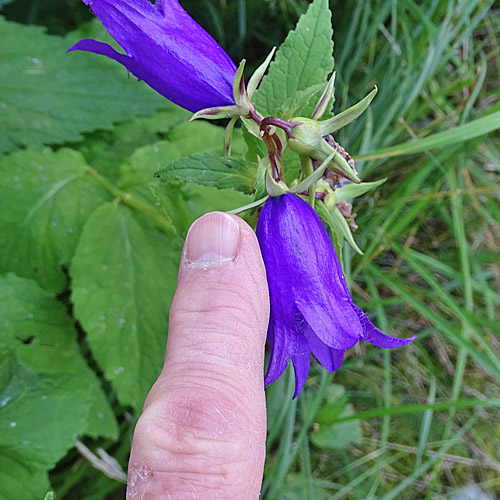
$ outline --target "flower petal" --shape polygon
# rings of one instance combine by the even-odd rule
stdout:
[[[389,336],[385,334],[380,330],[376,328],[366,314],[357,305],[353,304],[353,306],[359,317],[363,328],[363,332],[361,338],[361,340],[370,342],[371,344],[381,348],[397,348],[406,345],[416,339],[416,336],[404,339]]]
[[[308,376],[310,365],[310,358],[311,356],[308,341],[301,335],[297,335],[297,344],[295,353],[291,357],[294,369],[295,381],[295,388],[293,398],[296,398],[302,389]]]
[[[148,0],[83,0],[99,18],[109,33],[124,49],[133,62],[112,57],[122,63],[128,61],[127,68],[138,78],[172,101],[193,112],[206,108],[234,104],[232,89],[236,67],[229,57],[210,35],[190,17],[177,1],[163,1],[154,5]],[[76,46],[72,50],[82,49]]]
[[[289,322],[295,308],[289,309],[290,303],[298,308],[321,342],[337,350],[345,350],[356,344],[362,331],[358,316],[352,307],[349,292],[337,256],[322,222],[311,207],[294,193],[268,199],[261,212],[257,228],[257,233],[267,271],[271,302],[271,308],[275,314],[280,315],[282,323]],[[295,332],[291,331],[288,335],[293,336]]]
[[[125,54],[122,54],[118,52],[111,46],[109,44],[91,39],[82,39],[67,50],[67,52],[76,51],[86,51],[105,56],[118,62],[125,66],[129,71],[133,72],[132,67],[133,60]]]
[[[269,385],[280,377],[287,367],[287,357],[290,357],[291,353],[290,354],[287,348],[287,337],[281,326],[276,327],[274,320],[271,318],[268,331],[268,339],[271,349],[269,363],[264,381],[265,385]]]
[[[343,362],[344,355],[344,351],[335,349],[328,346],[319,340],[310,326],[304,321],[304,326],[302,332],[308,342],[310,349],[319,362],[325,367],[325,369],[331,373],[339,369]]]

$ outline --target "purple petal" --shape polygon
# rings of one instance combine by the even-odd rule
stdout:
[[[208,33],[195,22],[176,1],[165,0],[154,5],[147,0],[84,0],[99,18],[112,37],[123,47],[128,56],[125,60],[114,52],[110,57],[122,63],[138,78],[175,103],[194,112],[209,107],[230,105],[234,103],[232,88],[236,67],[229,57]],[[77,44],[71,50],[93,50]],[[98,48],[97,53],[108,55],[104,50]]]
[[[343,351],[353,347],[358,342],[359,338],[355,329],[357,329],[357,321],[349,323],[352,319],[345,311],[351,312],[351,308],[344,310],[335,305],[328,307],[317,303],[297,302],[296,306],[312,329],[320,342],[332,348]],[[332,316],[332,311],[335,307],[337,314]],[[349,330],[353,324],[355,333]]]
[[[86,51],[105,56],[118,62],[125,66],[128,70],[132,72],[133,60],[126,55],[118,52],[112,47],[109,44],[91,39],[82,39],[67,50],[67,52],[76,51]]]
[[[305,327],[302,332],[306,339],[312,352],[317,359],[325,368],[325,369],[331,373],[339,369],[343,362],[344,355],[344,351],[335,349],[328,346],[319,340],[309,325],[305,322]]]
[[[287,359],[291,354],[288,349],[286,335],[281,327],[275,328],[275,323],[271,312],[271,317],[268,332],[268,339],[271,349],[269,363],[264,381],[265,385],[269,385],[280,377],[287,367]]]
[[[264,254],[264,260],[270,281],[274,280],[282,282],[280,293],[290,297],[291,290],[298,308],[321,341],[327,345],[336,349],[343,350],[350,348],[357,342],[362,329],[359,320],[351,305],[351,300],[342,270],[333,246],[323,225],[316,213],[304,200],[293,194],[289,194],[276,198],[270,199],[263,208],[261,215],[270,219],[267,229],[267,238],[270,242],[271,252],[278,253],[275,259],[284,272],[279,272],[279,268],[268,262]]]
[[[362,332],[361,340],[370,342],[371,344],[381,348],[397,348],[406,345],[416,339],[416,336],[405,339],[396,338],[385,334],[380,330],[376,328],[366,314],[357,305],[353,304],[353,306],[359,317],[363,328],[363,334]]]
[[[310,365],[310,351],[308,343],[305,338],[299,335],[297,336],[298,342],[295,353],[291,357],[294,368],[295,382],[295,388],[293,398],[296,398],[302,389],[308,376]]]

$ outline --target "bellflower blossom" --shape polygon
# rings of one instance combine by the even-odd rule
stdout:
[[[148,0],[83,0],[93,11],[113,38],[124,48],[125,54],[118,52],[108,44],[90,39],[83,39],[69,49],[87,51],[104,55],[119,62],[139,79],[144,81],[163,96],[182,107],[193,112],[218,106],[229,106],[234,104],[233,83],[237,69],[231,59],[210,35],[190,17],[177,0],[157,0],[154,5]]]
[[[295,374],[295,398],[301,390],[309,372],[311,351],[327,371],[334,372],[342,365],[344,351],[352,347],[360,340],[367,341],[376,346],[384,348],[396,348],[407,344],[416,338],[401,339],[388,336],[374,326],[368,317],[352,300],[337,255],[323,224],[311,206],[295,194],[288,193],[277,197],[270,198],[263,207],[258,221],[257,232],[266,269],[271,301],[271,313],[268,334],[272,354],[264,383],[270,384],[280,377],[286,368],[288,358],[292,361]]]

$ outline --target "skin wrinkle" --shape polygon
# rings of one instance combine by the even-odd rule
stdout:
[[[139,469],[146,459],[152,473],[146,480],[148,489],[144,499],[154,499],[253,500],[259,499],[265,453],[266,415],[263,379],[264,349],[269,313],[269,302],[266,275],[255,234],[241,219],[234,217],[240,232],[238,255],[233,261],[212,269],[185,267],[184,253],[180,268],[178,289],[172,305],[165,367],[147,398],[135,432],[130,470]],[[135,486],[139,496],[144,489],[143,484]]]
[[[171,376],[167,376],[169,387],[168,392],[175,394],[177,392],[181,393],[187,389],[184,382],[186,376],[190,376],[192,379],[189,386],[189,390],[198,393],[209,393],[214,401],[220,401],[221,398],[229,400],[230,404],[240,409],[239,413],[248,426],[250,427],[253,423],[248,415],[252,415],[252,408],[248,405],[247,398],[242,394],[241,387],[249,380],[243,377],[238,377],[237,383],[232,383],[232,377],[218,376],[216,372],[212,372],[212,378],[199,377],[197,373],[193,374],[192,372],[186,371],[180,374],[173,371]],[[163,393],[159,393],[155,397],[168,397]],[[214,391],[213,386],[218,386],[220,390]],[[247,389],[252,389],[253,385],[249,385]]]

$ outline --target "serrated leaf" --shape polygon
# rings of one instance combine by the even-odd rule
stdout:
[[[296,29],[289,34],[277,52],[275,58],[254,97],[253,101],[258,111],[266,116],[276,115],[280,106],[298,91],[304,90],[316,84],[326,83],[327,75],[333,71],[333,48],[331,20],[331,13],[328,6],[328,0],[314,0],[306,12],[299,20]]]
[[[225,158],[215,153],[204,153],[200,154],[194,154],[171,163],[159,171],[158,175],[162,178],[172,178],[220,189],[234,189],[249,194],[254,193],[256,187],[257,175],[257,165],[246,160],[235,158]]]
[[[106,177],[115,181],[119,178],[121,165],[139,148],[147,144],[152,144],[159,141],[172,129],[188,121],[190,113],[178,107],[172,107],[149,116],[136,118],[130,121],[117,124],[113,131],[99,131],[86,137],[84,141],[78,145],[78,150],[82,153],[93,168]]]
[[[87,173],[87,165],[82,155],[74,151],[63,149],[55,153],[47,148],[41,151],[23,151],[5,157],[0,160],[0,219],[2,223],[0,234],[0,272],[12,271],[21,276],[37,280],[41,286],[52,292],[58,293],[64,289],[67,280],[63,267],[68,265],[85,221],[96,208],[110,197]]]
[[[12,274],[0,277],[0,302],[3,306],[0,310],[0,341],[14,350],[22,366],[36,373],[65,376],[72,375],[79,379],[82,387],[89,387],[91,392],[90,407],[86,433],[94,437],[101,436],[116,439],[118,432],[117,424],[112,411],[96,375],[88,366],[80,352],[72,319],[68,315],[63,305],[51,294],[41,289],[34,281],[20,278]]]
[[[342,187],[335,190],[336,200],[338,202],[358,197],[376,188],[386,182],[386,178],[373,182],[364,182],[357,184],[348,184]]]
[[[128,78],[126,70],[100,56],[84,53],[65,54],[71,44],[71,40],[45,34],[43,28],[23,25],[7,21],[0,17],[0,104],[0,153],[9,152],[21,147],[81,140],[83,132],[111,128],[114,122],[129,119],[141,114],[149,114],[159,108],[168,106],[167,101],[143,84],[138,84],[136,78]]]
[[[75,315],[87,333],[87,340],[95,358],[107,378],[113,385],[122,404],[133,406],[136,410],[140,409],[147,393],[161,370],[166,343],[169,307],[176,285],[177,269],[181,243],[159,230],[151,221],[117,202],[112,202],[101,207],[92,215],[85,228],[71,265],[72,289],[72,299]]]
[[[211,152],[223,154],[224,129],[206,122],[196,121],[176,126],[166,133],[163,140],[137,149],[121,167],[120,187],[124,189],[139,185],[146,184],[154,178],[154,174],[170,163],[194,153]],[[236,156],[244,154],[245,148],[241,134],[235,131],[233,139],[233,152]]]
[[[0,344],[0,366],[6,363],[10,365],[10,378],[0,386],[0,471],[8,471],[8,478],[2,482],[0,497],[10,500],[37,500],[45,495],[48,488],[48,483],[45,471],[51,469],[75,443],[78,436],[83,432],[87,420],[91,387],[83,385],[77,376],[60,376],[38,375],[17,363],[14,353]]]
[[[326,83],[322,83],[311,86],[306,89],[297,91],[282,103],[278,110],[278,116],[286,120],[299,116],[306,117],[310,117],[314,111],[315,107],[325,88]],[[326,112],[323,116],[325,119],[330,117],[331,113]]]

